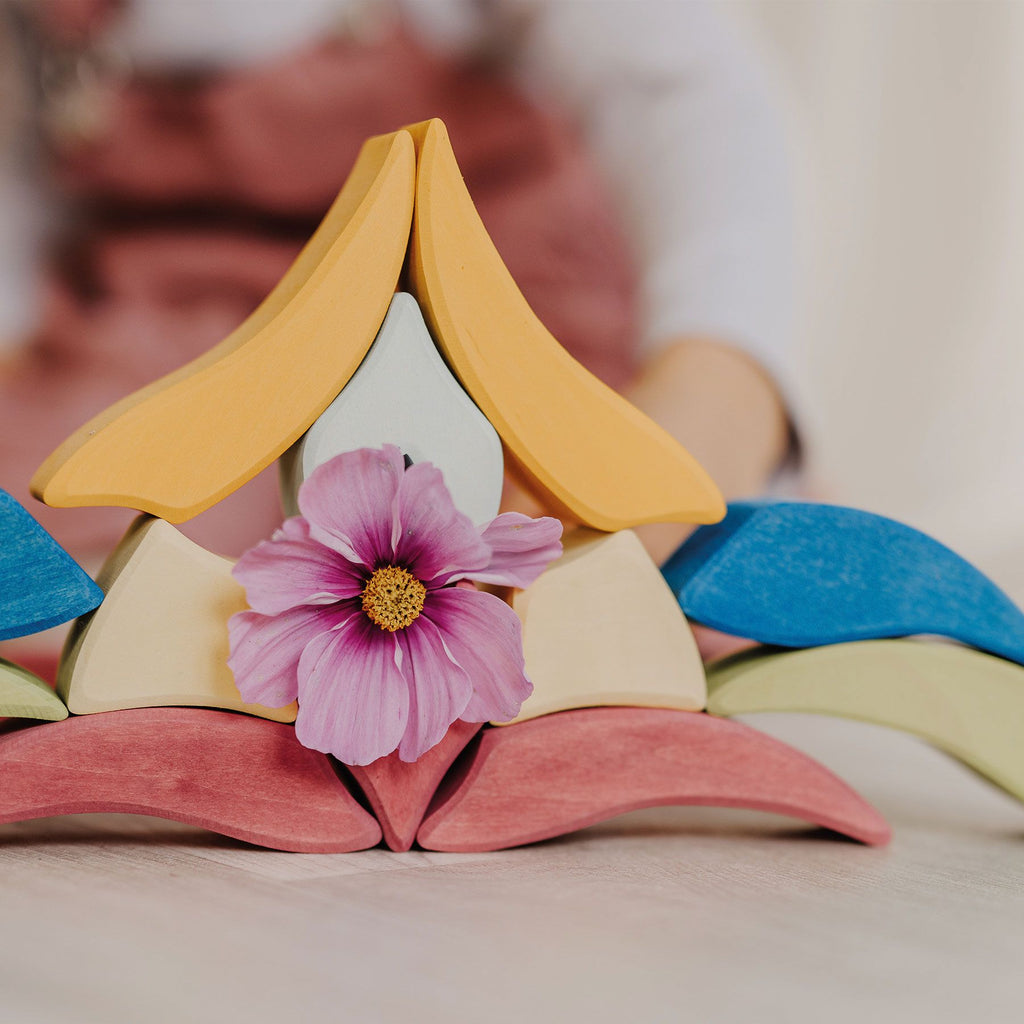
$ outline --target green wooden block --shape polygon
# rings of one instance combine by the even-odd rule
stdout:
[[[928,641],[897,639],[853,642],[793,651],[759,648],[724,660],[708,670],[708,712],[725,717],[763,711],[805,712],[845,717],[893,727],[922,737],[1024,802],[1024,667],[967,647]]]
[[[0,717],[35,719],[50,721],[59,721],[68,718],[67,708],[47,683],[28,670],[0,658]]]

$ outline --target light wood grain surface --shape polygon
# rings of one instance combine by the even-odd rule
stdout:
[[[638,812],[560,840],[496,854],[393,853],[381,850],[345,855],[292,855],[259,850],[172,823],[116,816],[65,818],[0,827],[1,1020],[14,1022],[329,1021],[530,1021],[957,1022],[1017,1022],[1023,1014],[1020,957],[1024,944],[1024,808],[937,752],[899,733],[846,721],[776,715],[749,720],[824,760],[888,813],[897,833],[889,850],[874,850],[831,839],[783,819],[745,812],[682,808]]]

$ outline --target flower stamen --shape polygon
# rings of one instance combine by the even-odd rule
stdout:
[[[362,594],[362,610],[382,630],[394,632],[407,627],[418,618],[423,608],[427,590],[423,583],[404,568],[391,565],[378,568],[367,582]]]

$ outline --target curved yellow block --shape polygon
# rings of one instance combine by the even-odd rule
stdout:
[[[0,716],[10,718],[21,718],[54,721],[59,721],[68,717],[68,709],[46,682],[28,670],[5,659],[0,659]]]
[[[607,535],[580,528],[565,538],[563,555],[529,587],[514,594],[511,605],[522,620],[526,673],[535,686],[515,722],[574,708],[613,705],[699,711],[705,706],[706,690],[704,667],[691,631],[670,588],[634,533],[629,530]]]
[[[907,639],[850,642],[794,651],[756,649],[719,662],[708,670],[708,711],[715,715],[728,716],[765,711],[803,712],[841,716],[893,727],[920,736],[974,769],[1019,799],[1024,800],[1024,667],[968,647]]]
[[[499,433],[514,464],[551,506],[590,526],[611,531],[656,521],[717,522],[726,511],[720,492],[702,467],[665,431],[577,363],[545,329],[526,302],[489,238],[464,184],[443,123],[435,119],[410,128],[418,149],[417,187],[410,264],[413,288],[445,357],[458,378]]]
[[[145,516],[137,518],[102,570],[98,581],[107,596],[96,611],[77,620],[67,642],[58,671],[57,690],[74,715],[134,708],[172,706],[201,706],[240,711],[280,722],[295,721],[297,705],[276,709],[243,702],[227,664],[229,649],[227,622],[231,615],[247,608],[244,590],[231,575],[233,563],[198,546],[165,521]]]
[[[414,193],[415,156],[408,132],[368,139],[348,180],[315,234],[269,296],[239,328],[203,356],[110,407],[73,434],[42,465],[31,482],[33,494],[48,504],[58,506],[113,505],[138,508],[177,523],[195,516],[244,484],[294,443],[337,395],[358,366],[380,327],[396,285],[407,249]]]

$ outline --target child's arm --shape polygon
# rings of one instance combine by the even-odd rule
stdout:
[[[711,475],[728,500],[761,492],[783,460],[789,445],[789,427],[785,407],[772,381],[755,360],[738,349],[709,340],[679,338],[646,361],[626,396],[680,441]],[[648,550],[659,564],[668,558],[692,528],[679,524],[652,524],[636,529]]]

